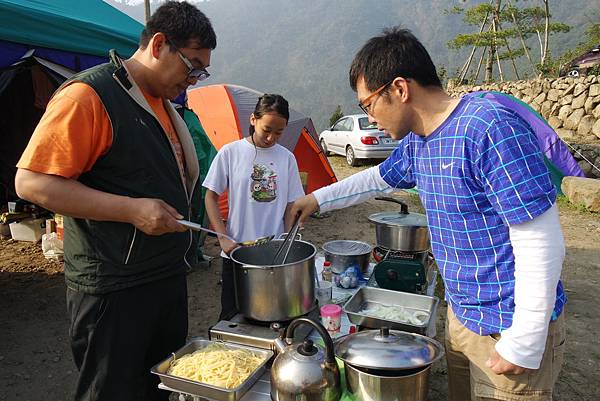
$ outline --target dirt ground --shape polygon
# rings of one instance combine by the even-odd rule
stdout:
[[[21,401],[37,400],[54,401],[71,400],[77,374],[68,345],[68,331],[69,321],[66,313],[64,277],[61,264],[45,260],[38,245],[4,240],[0,242],[0,400]],[[569,299],[566,311],[568,331],[566,361],[556,389],[555,401],[575,400],[588,401],[600,400],[599,376],[600,368],[600,342],[596,336],[600,325],[600,311],[597,293],[600,289],[600,215],[588,213],[561,202],[561,221],[567,245],[567,257],[562,276]],[[304,238],[319,247],[325,242],[334,239],[356,239],[375,244],[375,233],[367,218],[370,213],[392,209],[390,203],[372,200],[362,205],[335,212],[326,219],[311,219],[304,231]],[[197,266],[188,274],[190,322],[189,336],[206,336],[209,326],[215,323],[219,312],[219,279],[220,259],[216,257],[208,266]],[[445,362],[436,364],[430,380],[429,400],[441,401],[446,399],[447,383]],[[339,179],[366,167],[349,168],[342,157],[332,156],[330,160]],[[219,251],[214,238],[208,238],[204,250],[207,255],[218,256]],[[443,341],[443,322],[446,310],[444,305],[439,311],[438,340]],[[414,211],[420,207],[416,197],[402,194]]]

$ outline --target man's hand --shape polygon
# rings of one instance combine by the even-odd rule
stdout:
[[[516,375],[524,373],[533,371],[532,369],[524,368],[520,366],[514,364],[506,360],[499,355],[496,350],[493,350],[492,354],[485,365],[498,375],[505,374],[512,374]]]
[[[219,239],[219,243],[224,253],[228,255],[235,249],[240,246],[235,242],[234,242],[227,238],[220,236],[217,238]]]
[[[149,235],[159,235],[171,232],[183,232],[189,229],[176,221],[185,218],[175,209],[162,200],[145,198],[130,198],[128,207],[129,213],[128,221],[141,231]]]
[[[313,194],[310,194],[296,200],[293,204],[290,211],[290,215],[293,216],[300,215],[300,223],[304,222],[310,215],[318,210],[319,206],[317,201]]]

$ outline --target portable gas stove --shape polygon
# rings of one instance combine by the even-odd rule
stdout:
[[[209,329],[209,339],[229,342],[233,343],[246,345],[262,349],[272,350],[275,354],[278,352],[275,344],[275,340],[280,337],[280,333],[285,330],[291,321],[279,322],[261,322],[246,318],[239,313],[229,320],[221,320]],[[294,342],[300,342],[307,338],[313,329],[308,325],[302,325],[296,328],[294,338]],[[309,313],[303,316],[319,321],[319,309],[315,306]]]
[[[381,246],[376,246],[373,251],[373,257],[378,263],[374,266],[374,271],[367,285],[367,286],[376,287],[419,294],[427,294],[430,287],[435,279],[434,259],[432,255],[427,251],[412,252],[389,249]]]

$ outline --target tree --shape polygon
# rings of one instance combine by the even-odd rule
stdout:
[[[537,74],[544,75],[548,73],[547,63],[550,57],[549,44],[549,40],[550,36],[556,33],[562,33],[569,32],[570,26],[560,22],[550,22],[551,17],[549,4],[548,0],[539,0],[545,7],[516,8],[508,1],[508,7],[504,10],[511,18],[513,22],[513,26],[521,40],[522,48]],[[526,40],[532,36],[535,37],[539,52],[539,58],[536,63],[531,58],[526,45]]]
[[[336,109],[330,117],[329,121],[329,125],[330,127],[334,125],[333,124],[341,118],[344,117],[344,114],[341,108],[341,105],[337,105]]]
[[[519,8],[514,6],[510,0],[491,0],[486,4],[479,4],[466,9],[456,6],[447,13],[463,14],[463,21],[468,25],[479,25],[479,33],[460,34],[448,43],[449,48],[458,49],[465,47],[472,47],[472,51],[463,65],[459,78],[460,83],[464,82],[471,69],[471,65],[477,49],[481,49],[481,56],[475,73],[471,73],[470,81],[474,82],[478,80],[481,67],[485,60],[485,82],[491,82],[494,77],[494,64],[496,64],[500,81],[504,80],[504,74],[502,68],[502,61],[510,61],[516,78],[520,79],[519,69],[515,60],[521,57],[526,56],[534,74],[544,74],[547,70],[546,66],[549,55],[549,36],[558,32],[569,32],[570,26],[557,22],[550,22],[550,11],[549,0],[539,0],[544,7],[533,7]],[[539,61],[534,62],[526,42],[532,36],[536,36],[539,49]]]
[[[574,48],[567,51],[559,57],[553,60],[548,60],[547,65],[547,69],[553,74],[558,75],[562,66],[581,54],[585,53],[599,44],[600,44],[600,22],[592,22],[587,26],[585,34],[582,41]],[[586,73],[600,75],[600,68],[595,67]],[[597,21],[599,16],[594,16]]]
[[[497,61],[499,70],[501,74],[499,48],[502,44],[506,46],[507,39],[515,34],[513,31],[501,28],[505,16],[501,12],[502,0],[492,0],[487,4],[479,4],[466,9],[459,7],[455,7],[449,13],[464,14],[463,21],[468,25],[478,25],[480,28],[478,33],[462,34],[457,35],[454,39],[448,42],[448,46],[453,49],[459,49],[463,47],[473,47],[469,57],[463,66],[459,80],[461,82],[465,79],[469,70],[477,48],[482,48],[482,57],[473,81],[477,80],[483,58],[486,58],[484,82],[491,82],[493,78],[494,63]],[[483,56],[486,52],[487,56]]]

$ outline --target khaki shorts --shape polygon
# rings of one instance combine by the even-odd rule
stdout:
[[[527,372],[519,375],[497,375],[484,365],[491,354],[500,335],[480,336],[463,326],[457,319],[448,305],[446,325],[446,340],[445,344],[448,367],[449,387],[448,401],[479,401],[492,400],[515,401],[551,401],[554,386],[562,366],[565,342],[565,334],[564,311],[555,322],[550,322],[546,346],[540,368],[531,373]]]

